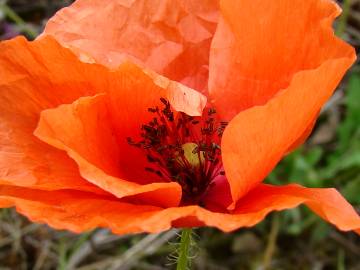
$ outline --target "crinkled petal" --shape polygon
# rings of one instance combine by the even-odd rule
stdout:
[[[63,44],[70,47],[87,61],[95,60],[96,62],[115,67],[124,61],[129,60],[153,70],[173,80],[179,81],[199,91],[206,92],[208,75],[208,64],[210,43],[216,28],[218,9],[218,0],[135,0],[131,1],[123,0],[78,0],[69,7],[61,10],[47,23],[44,34],[52,35]]]
[[[211,46],[210,61],[209,90],[211,99],[224,119],[229,120],[242,110],[258,105],[263,105],[267,102],[282,89],[287,88],[295,74],[304,70],[315,69],[328,60],[348,57],[352,52],[350,47],[334,36],[332,28],[333,19],[340,13],[339,7],[332,0],[310,0],[306,1],[300,0],[221,0],[221,16],[218,27]],[[321,87],[315,91],[322,91]]]
[[[347,57],[328,61],[315,70],[300,72],[295,75],[288,88],[282,91],[264,106],[257,106],[239,113],[229,124],[224,133],[222,141],[222,156],[225,169],[234,202],[262,181],[288,151],[306,132],[312,124],[320,109],[330,96],[346,70],[353,63],[354,55],[352,54]]]

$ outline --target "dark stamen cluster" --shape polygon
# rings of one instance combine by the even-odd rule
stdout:
[[[147,110],[154,115],[151,121],[141,126],[141,140],[137,142],[128,137],[128,143],[133,146],[140,148],[145,153],[150,166],[144,169],[147,171],[155,174],[166,181],[174,181],[180,184],[183,190],[183,197],[182,199],[184,204],[200,204],[209,187],[213,184],[213,180],[219,175],[224,174],[221,158],[221,154],[220,139],[228,122],[218,122],[215,117],[216,112],[213,108],[208,109],[203,117],[197,117],[189,116],[181,112],[174,113],[171,109],[170,102],[161,97],[162,108],[156,107]]]

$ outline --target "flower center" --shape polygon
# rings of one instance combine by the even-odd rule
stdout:
[[[168,182],[174,181],[180,184],[183,191],[182,204],[202,204],[204,197],[209,189],[215,184],[214,179],[220,175],[224,175],[221,154],[220,140],[227,123],[217,121],[215,117],[216,113],[215,109],[211,108],[207,109],[202,117],[197,117],[189,116],[182,112],[173,112],[169,102],[162,97],[161,100],[163,107],[148,108],[149,113],[154,115],[151,121],[141,126],[140,141],[135,141],[131,138],[127,138],[129,144],[140,149],[146,155],[149,165],[145,170],[155,174],[159,177]]]

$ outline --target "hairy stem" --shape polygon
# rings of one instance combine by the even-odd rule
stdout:
[[[191,239],[192,229],[183,229],[181,234],[181,238],[178,257],[176,270],[186,270],[188,266],[189,262],[190,251],[191,243]]]

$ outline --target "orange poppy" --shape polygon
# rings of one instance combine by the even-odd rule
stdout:
[[[32,43],[20,37],[0,43],[0,207],[15,207],[33,221],[46,223],[56,228],[79,232],[97,227],[108,227],[115,233],[158,232],[174,227],[211,226],[227,231],[258,224],[269,212],[293,208],[303,203],[325,220],[345,231],[354,230],[360,233],[360,217],[335,189],[306,188],[298,185],[275,186],[261,183],[283,156],[303,142],[310,132],[321,108],[355,59],[354,49],[334,36],[331,25],[340,10],[331,0],[223,0],[219,2],[214,0],[78,0],[73,5],[58,12],[49,22],[42,36]]]

